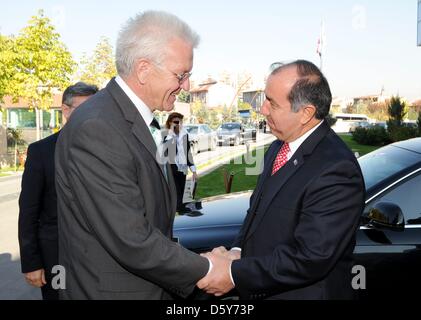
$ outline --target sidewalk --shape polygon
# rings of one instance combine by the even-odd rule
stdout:
[[[228,163],[232,160],[247,153],[247,149],[246,145],[242,145],[239,151],[237,148],[235,152],[227,152],[223,154],[213,158],[208,159],[203,162],[196,163],[197,171],[199,177],[203,176],[211,172]],[[277,138],[271,134],[267,134],[259,133],[256,143],[251,143],[249,147],[249,152],[251,152],[258,148],[270,143],[274,141]]]

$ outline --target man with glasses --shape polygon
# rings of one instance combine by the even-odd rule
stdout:
[[[51,283],[53,266],[58,265],[58,243],[57,220],[57,204],[55,184],[54,153],[60,131],[29,146],[25,168],[22,179],[22,189],[19,200],[19,236],[21,263],[22,271],[25,275],[25,279],[30,285],[40,288],[44,300],[58,300],[58,292],[52,288]],[[97,87],[80,82],[67,88],[63,93],[61,109],[64,119],[68,120],[75,109],[98,91]]]
[[[209,272],[210,261],[184,248],[172,240],[172,229],[176,208],[176,190],[169,164],[162,160],[160,127],[153,115],[153,111],[169,111],[173,109],[177,94],[183,89],[189,91],[189,78],[193,63],[193,50],[199,42],[199,37],[187,24],[172,14],[158,11],[147,11],[129,20],[120,33],[117,41],[116,56],[117,76],[72,118],[59,138],[56,157],[60,242],[60,263],[66,270],[66,290],[60,290],[61,299],[169,299],[173,295],[185,297],[192,292],[197,282]]]

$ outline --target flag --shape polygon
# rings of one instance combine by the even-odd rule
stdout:
[[[320,58],[321,57],[324,52],[325,47],[326,43],[326,38],[324,28],[324,21],[322,20],[321,22],[320,33],[317,44],[317,49],[316,51]]]

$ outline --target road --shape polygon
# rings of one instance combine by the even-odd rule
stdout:
[[[20,259],[18,239],[18,199],[21,188],[21,174],[18,173],[8,177],[0,177],[0,300],[18,300],[22,299],[31,300],[41,299],[41,294],[39,289],[29,286],[24,280],[20,266]],[[230,157],[246,152],[246,145],[241,145],[235,147],[225,146],[217,147],[215,151],[201,152],[193,157],[197,166],[199,175],[203,174],[226,162]],[[250,144],[250,148],[268,143],[274,139],[272,135],[262,135],[258,136],[258,142]]]

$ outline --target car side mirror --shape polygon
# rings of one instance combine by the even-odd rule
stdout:
[[[383,229],[388,229],[394,231],[403,231],[405,228],[405,223],[404,216],[400,207],[394,203],[388,202],[379,202],[372,207],[368,213],[367,217],[368,225],[376,228]]]

